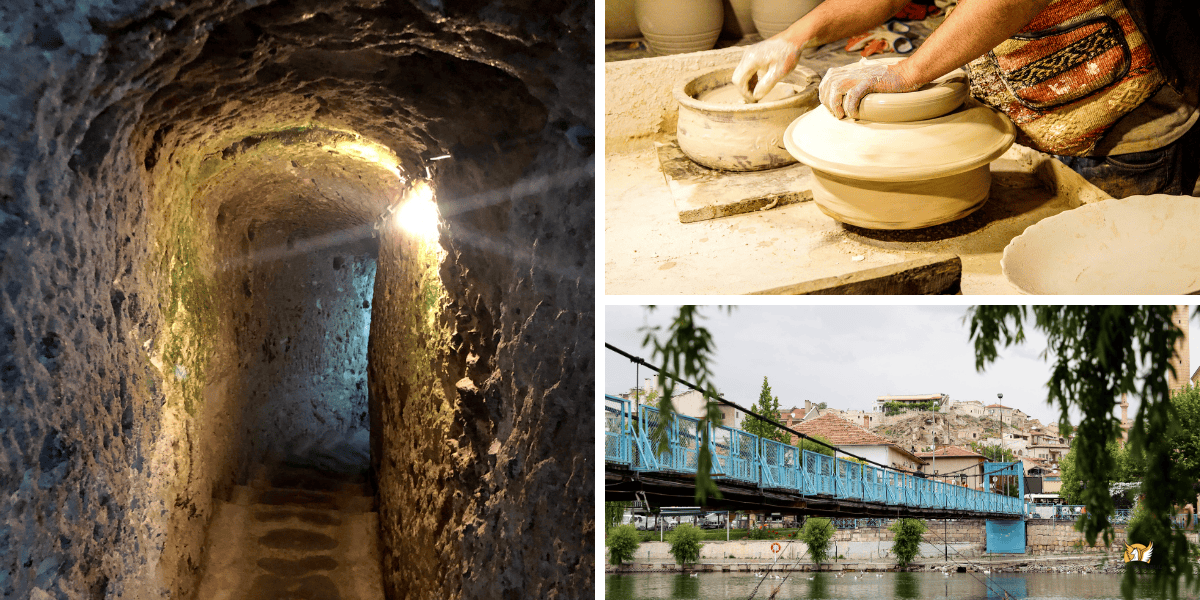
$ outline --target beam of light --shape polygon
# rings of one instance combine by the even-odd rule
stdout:
[[[516,197],[546,193],[582,184],[594,179],[594,163],[588,164],[549,175],[523,179],[506,188],[496,189],[457,199],[444,199],[442,205],[434,205],[435,215],[442,212],[451,215],[492,205]],[[542,269],[573,278],[589,276],[592,266],[586,263],[583,267],[561,264],[562,257],[539,256],[532,246],[522,246],[500,239],[492,239],[490,232],[476,231],[461,222],[452,226],[452,236],[456,243],[466,244],[495,254],[508,256],[521,263],[532,262],[535,269]],[[248,255],[229,258],[218,265],[219,272],[248,267],[259,263],[284,259],[375,236],[375,231],[381,228],[381,220],[352,227],[320,236],[297,241],[292,249],[281,246],[256,250]],[[394,207],[389,207],[392,219],[396,219]],[[433,192],[431,188],[428,193],[432,205]]]
[[[451,155],[447,154],[438,156],[429,159],[430,161],[434,161],[443,160],[451,158]]]
[[[394,174],[398,178],[403,180],[402,171],[399,160],[391,150],[384,146],[363,140],[354,141],[338,141],[333,144],[332,149],[336,152],[383,167]]]
[[[421,180],[414,183],[407,193],[405,198],[394,213],[394,219],[397,226],[428,243],[435,243],[438,238],[438,227],[439,217],[436,204],[433,199],[433,191],[428,181]]]

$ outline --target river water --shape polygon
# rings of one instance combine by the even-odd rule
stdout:
[[[775,600],[812,599],[901,600],[930,599],[1003,600],[1006,592],[1013,599],[1055,600],[1060,599],[1120,599],[1121,574],[1094,574],[1014,573],[985,575],[981,573],[955,573],[947,577],[939,572],[893,573],[868,573],[858,580],[849,574],[836,579],[832,573],[795,572],[785,580],[763,579],[751,573],[698,573],[695,577],[673,573],[606,574],[605,579],[605,600],[658,600],[662,599],[699,600],[747,600],[758,585],[754,598],[767,600],[776,587],[780,588]],[[1146,588],[1140,586],[1136,598],[1152,598]],[[1193,597],[1184,591],[1181,585],[1181,597]]]

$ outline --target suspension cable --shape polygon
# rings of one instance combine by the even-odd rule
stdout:
[[[628,353],[606,342],[605,347],[623,356],[638,365],[645,366],[661,376],[669,378],[695,391],[699,392],[705,397],[733,408],[768,423],[777,428],[809,441],[825,447],[833,451],[882,468],[914,474],[918,472],[897,467],[885,465],[877,462],[851,453],[792,429],[770,418],[744,408],[719,396],[712,396],[697,386],[660,369],[641,358]]]

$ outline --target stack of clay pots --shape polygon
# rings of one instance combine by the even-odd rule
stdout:
[[[800,117],[788,127],[784,139],[788,151],[814,171],[813,199],[824,213],[841,222],[870,229],[914,229],[945,223],[967,216],[982,206],[988,197],[991,181],[989,163],[1005,152],[1015,140],[1015,128],[1006,116],[969,98],[964,74],[957,70],[914,92],[894,94],[869,94],[861,101],[859,119],[837,119],[823,106]],[[890,63],[902,59],[882,59]]]
[[[819,5],[822,0],[751,0],[750,7],[752,20],[756,29],[764,40],[782,31]]]
[[[724,19],[724,10],[721,0],[634,0],[634,10],[637,23],[651,52],[661,55],[700,51],[713,48],[721,32]]]
[[[606,38],[616,40],[636,37],[639,33],[645,37],[648,47],[653,53],[663,55],[707,50],[713,48],[722,30],[735,37],[743,37],[758,32],[765,38],[778,33],[815,7],[822,0],[606,0]]]

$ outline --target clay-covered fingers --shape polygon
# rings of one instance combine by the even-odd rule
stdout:
[[[742,60],[734,71],[732,79],[734,85],[747,103],[752,103],[756,102],[754,95],[754,88],[761,83],[764,73],[760,75],[760,67],[756,64],[748,62],[749,55],[744,55]]]
[[[862,99],[869,93],[910,91],[917,88],[903,79],[894,65],[890,66],[866,61],[835,68],[828,71],[819,88],[819,100],[836,118],[841,119],[848,117],[858,119]]]
[[[865,95],[877,90],[874,89],[879,80],[878,76],[871,79],[860,80],[844,94],[841,107],[844,116],[854,119],[859,119],[859,108],[862,100]]]
[[[819,91],[819,100],[835,118],[842,119],[851,114],[858,115],[857,104],[866,92],[859,90],[852,97],[851,92],[859,88],[864,89],[869,88],[869,82],[858,73],[854,72],[836,72],[832,68],[820,84]],[[847,111],[850,106],[846,103],[850,98],[854,100],[853,111]]]
[[[743,56],[733,74],[732,80],[746,102],[755,103],[765,97],[776,84],[795,68],[801,49],[791,43],[780,39],[770,39],[749,47]]]

